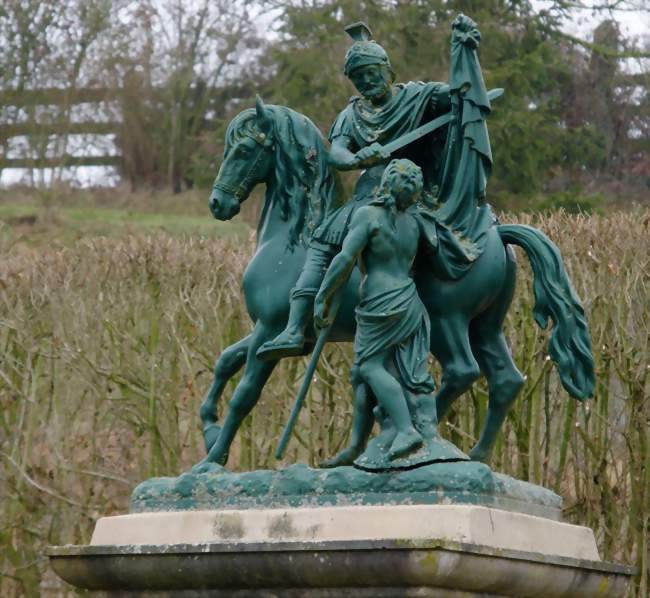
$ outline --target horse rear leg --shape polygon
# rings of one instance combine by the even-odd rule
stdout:
[[[431,351],[441,365],[442,371],[441,386],[435,397],[438,421],[446,415],[454,401],[468,389],[480,375],[480,368],[472,353],[469,340],[467,319],[460,315],[447,315],[441,319],[436,318],[431,320]]]
[[[472,335],[472,344],[478,361],[488,381],[489,397],[487,416],[479,441],[470,452],[471,459],[485,462],[489,461],[498,433],[504,421],[508,411],[524,384],[524,379],[512,359],[508,345],[502,331],[481,330]]]
[[[524,384],[524,379],[513,361],[510,350],[502,330],[504,320],[514,292],[515,274],[515,263],[511,251],[508,251],[507,273],[503,289],[490,307],[470,325],[470,337],[473,351],[488,382],[489,400],[486,420],[479,441],[470,453],[471,459],[488,462],[499,431],[510,408]]]
[[[213,382],[201,405],[199,412],[202,425],[206,452],[210,450],[220,432],[220,428],[217,424],[217,403],[228,381],[245,365],[251,334],[226,348],[219,357],[215,365]]]
[[[232,441],[242,422],[258,401],[263,387],[278,361],[263,361],[256,357],[256,353],[261,344],[278,332],[274,329],[270,330],[258,322],[249,338],[244,375],[238,385],[228,406],[228,411],[222,428],[216,441],[209,451],[205,461],[218,463],[222,465],[226,463]]]

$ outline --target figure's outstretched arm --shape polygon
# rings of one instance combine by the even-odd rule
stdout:
[[[322,328],[331,323],[332,317],[330,310],[333,299],[337,291],[348,279],[354,267],[357,258],[366,246],[370,236],[370,227],[368,217],[366,213],[366,208],[361,208],[354,215],[348,232],[344,240],[341,252],[334,258],[325,274],[324,278],[314,304],[314,317],[317,327]]]

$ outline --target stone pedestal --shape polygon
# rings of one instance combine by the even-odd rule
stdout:
[[[560,597],[624,596],[632,570],[627,567],[600,562],[592,530],[537,516],[480,505],[409,505],[308,507],[273,509],[228,509],[140,513],[99,519],[90,546],[52,547],[49,554],[54,571],[71,584],[112,595],[139,594],[150,596],[296,597],[501,596]]]

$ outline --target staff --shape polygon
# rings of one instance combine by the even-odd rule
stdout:
[[[289,440],[294,426],[305,399],[321,353],[333,324],[331,324],[320,330],[315,347],[299,392],[295,402],[293,408],[278,445],[275,454],[275,459],[281,459],[283,455]]]

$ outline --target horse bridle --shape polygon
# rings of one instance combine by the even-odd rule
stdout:
[[[252,187],[251,183],[253,178],[253,173],[256,171],[266,152],[273,151],[274,145],[272,137],[263,132],[259,132],[255,134],[249,134],[245,136],[251,138],[265,151],[258,153],[250,168],[239,184],[234,186],[218,181],[213,185],[213,189],[217,189],[223,191],[232,195],[240,202],[249,195]]]

